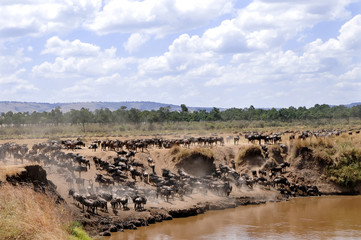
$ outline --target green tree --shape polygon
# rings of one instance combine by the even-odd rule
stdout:
[[[214,107],[213,108],[210,112],[209,117],[209,119],[212,121],[217,121],[221,120],[221,116],[220,111],[218,108]]]
[[[170,115],[170,106],[166,106],[168,107],[160,107],[158,111],[157,112],[158,118],[160,123],[161,122],[169,121]]]
[[[54,110],[53,108],[49,114],[50,121],[55,124],[58,125],[63,122],[63,113],[61,111],[60,107],[56,107]]]
[[[93,116],[92,112],[87,109],[83,107],[83,108],[80,109],[78,117],[79,118],[79,122],[82,124],[83,132],[85,132],[85,124],[92,122],[93,118]]]
[[[94,119],[96,123],[100,123],[102,124],[109,123],[113,122],[113,113],[108,109],[110,108],[106,108],[104,109],[99,109],[95,110],[94,115]]]
[[[113,112],[113,117],[115,122],[120,123],[124,123],[126,122],[127,114],[126,106],[121,106],[120,108]]]
[[[185,104],[181,104],[181,112],[186,113],[188,113],[188,106],[187,108]]]
[[[183,121],[187,121],[191,120],[189,118],[189,111],[188,106],[187,108],[185,104],[181,104],[181,110],[180,114],[182,122]]]
[[[7,124],[12,124],[13,122],[13,117],[14,113],[11,111],[9,111],[5,113],[4,116],[4,123]]]
[[[353,117],[360,118],[361,120],[361,105],[357,105],[357,106],[352,107],[350,111],[350,115]]]
[[[128,111],[127,112],[127,118],[128,122],[135,123],[137,124],[141,122],[141,111],[137,109],[133,108],[132,108]]]

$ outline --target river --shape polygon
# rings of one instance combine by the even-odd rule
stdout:
[[[332,239],[361,239],[361,196],[325,196],[323,197],[313,197],[293,199],[285,202],[269,203],[260,205],[242,206],[232,209],[216,211],[210,211],[197,216],[173,220],[155,224],[145,227],[141,227],[136,230],[126,230],[122,233],[114,233],[112,236],[104,239],[113,240],[126,239],[130,240],[135,239],[163,240],[174,239],[212,239],[216,240],[221,239]]]

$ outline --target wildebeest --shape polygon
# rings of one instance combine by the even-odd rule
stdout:
[[[132,199],[134,204],[134,208],[137,212],[138,211],[144,210],[144,207],[147,202],[147,199],[143,196],[134,196]]]

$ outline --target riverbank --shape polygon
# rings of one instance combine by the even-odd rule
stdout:
[[[6,177],[7,181],[13,185],[18,185],[18,189],[22,194],[26,194],[29,199],[29,193],[22,188],[26,185],[28,189],[34,189],[37,194],[48,196],[50,197],[47,203],[52,199],[61,204],[62,209],[69,213],[74,213],[73,218],[81,223],[86,231],[93,236],[109,236],[117,232],[121,232],[128,229],[135,230],[140,227],[177,218],[185,218],[191,216],[195,216],[213,210],[221,210],[235,208],[239,206],[256,205],[264,204],[270,202],[277,202],[286,201],[293,198],[286,195],[282,195],[279,191],[256,188],[252,190],[246,189],[237,189],[228,197],[222,197],[209,193],[205,195],[200,193],[195,193],[190,197],[185,197],[184,201],[176,199],[170,202],[165,202],[161,200],[150,199],[144,211],[134,211],[134,209],[130,209],[126,211],[119,210],[117,214],[111,215],[101,211],[97,214],[92,215],[88,212],[82,212],[80,208],[74,204],[65,204],[71,199],[62,199],[52,184],[47,183],[46,173],[40,166],[25,166],[14,168],[8,168],[8,172],[11,172],[12,176]],[[327,195],[334,194],[340,194],[339,192],[335,193],[328,192]],[[19,198],[19,194],[12,190],[13,193]]]
[[[148,159],[152,159],[155,166],[154,174],[162,180],[161,186],[167,186],[165,182],[172,178],[163,176],[163,168],[175,175],[176,182],[184,182],[193,183],[192,190],[185,194],[170,194],[169,199],[163,194],[158,195],[156,184],[148,182],[138,176],[133,179],[129,169],[121,171],[127,178],[123,181],[107,184],[103,184],[95,180],[99,174],[112,181],[114,172],[109,171],[106,167],[95,166],[94,157],[99,159],[108,164],[114,164],[115,158],[119,157],[117,151],[107,149],[102,151],[85,148],[71,150],[58,147],[52,151],[39,150],[29,158],[23,158],[24,163],[30,163],[36,159],[42,165],[47,177],[56,187],[56,191],[76,221],[81,222],[85,230],[93,236],[106,235],[163,221],[197,215],[212,210],[232,208],[242,205],[252,205],[270,202],[287,200],[292,197],[315,195],[319,192],[327,195],[352,194],[359,193],[358,185],[352,186],[339,185],[337,181],[331,181],[326,171],[332,162],[337,162],[340,157],[351,156],[343,153],[353,153],[351,147],[341,148],[343,143],[352,140],[355,147],[360,145],[360,138],[353,138],[347,135],[343,135],[326,141],[317,139],[297,141],[284,141],[284,144],[266,144],[267,151],[257,144],[248,143],[246,139],[241,138],[238,144],[231,142],[222,145],[216,144],[185,146],[167,148],[154,145],[137,151],[131,162],[144,167],[135,167],[140,173],[143,168],[148,173],[152,172]],[[70,188],[83,196],[91,199],[92,193],[101,198],[128,196],[129,201],[127,210],[121,207],[111,208],[111,200],[107,200],[106,208],[88,208],[81,202],[69,195]],[[20,146],[27,145],[31,149],[35,146],[57,146],[55,141],[50,143],[35,139],[25,139],[18,142]],[[143,209],[136,209],[130,196],[134,196],[141,193],[148,199]],[[5,154],[3,164],[13,164],[20,161],[10,154]],[[288,167],[277,172],[274,176],[270,176],[273,167],[277,167],[283,163],[291,163]],[[85,160],[90,162],[88,167],[74,161],[76,155]],[[84,139],[86,147],[96,139]],[[223,191],[225,186],[231,187],[230,195]],[[214,184],[221,184],[221,191],[214,189]],[[217,170],[222,168],[227,170],[217,176]],[[87,171],[74,171],[80,166]],[[183,170],[187,175],[181,176],[179,169]],[[262,169],[266,171],[266,176],[258,171]],[[235,175],[240,181],[230,177]],[[288,139],[290,134],[283,136]],[[125,142],[127,138],[119,139]],[[210,175],[196,175],[210,173]]]
[[[178,201],[173,202],[171,206],[163,203],[162,206],[155,207],[156,204],[152,203],[142,212],[131,212],[133,211],[119,213],[119,216],[96,216],[86,220],[81,220],[86,231],[92,235],[109,236],[116,232],[122,232],[125,230],[136,230],[140,227],[149,226],[149,225],[171,220],[178,218],[185,218],[199,215],[214,210],[223,210],[235,208],[242,206],[258,205],[276,202],[282,202],[294,199],[304,198],[300,196],[296,197],[281,194],[277,191],[271,191],[257,190],[257,192],[241,192],[233,193],[230,197],[224,198],[219,198],[215,196],[194,196],[192,200],[178,204]],[[327,192],[324,196],[359,195],[355,193],[346,192],[344,193],[336,192]]]
[[[84,228],[93,235],[109,236],[114,232],[121,232],[127,229],[136,230],[138,227],[145,226],[159,222],[170,220],[174,218],[184,218],[201,214],[211,210],[222,210],[245,205],[256,205],[263,204],[267,202],[275,202],[287,200],[289,198],[282,195],[275,191],[265,191],[259,190],[256,192],[245,193],[237,192],[228,197],[219,197],[209,193],[205,196],[198,194],[192,195],[192,198],[186,198],[185,201],[180,201],[176,200],[169,203],[163,202],[150,202],[146,209],[140,212],[136,212],[132,210],[126,211],[119,211],[117,216],[102,216],[98,215],[94,216],[86,215],[88,218],[81,217],[79,220],[83,223]]]

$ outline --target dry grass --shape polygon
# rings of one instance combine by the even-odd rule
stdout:
[[[43,194],[35,192],[31,189],[27,187],[16,187],[5,184],[0,187],[0,239],[8,240],[12,239],[27,240],[53,240],[69,239],[69,235],[65,228],[65,223],[70,222],[70,218],[62,208],[56,204],[54,200]]]
[[[238,159],[241,159],[252,156],[258,156],[262,155],[262,150],[260,146],[258,145],[250,145],[241,150],[238,156]]]
[[[262,150],[260,146],[258,145],[249,145],[241,150],[237,158],[237,165],[240,166],[248,162],[248,164],[254,164],[252,163],[259,164],[263,158]]]
[[[25,171],[24,165],[10,165],[8,166],[1,166],[0,169],[0,182],[2,182],[6,181],[6,177],[8,176],[12,176],[22,172],[23,171]]]
[[[291,158],[293,159],[299,156],[301,151],[303,148],[307,148],[311,146],[310,145],[308,141],[302,140],[297,140],[293,142],[291,146]]]
[[[181,149],[180,147],[176,145],[177,146],[173,146],[170,150],[170,154],[172,155],[175,155],[179,153]]]
[[[332,155],[336,153],[337,144],[333,138],[312,138],[314,139],[306,140],[296,140],[292,146],[292,149],[291,154],[292,158],[296,158],[300,153],[303,148],[308,148],[312,149],[314,154],[318,154],[319,153],[322,155],[320,152],[325,152],[329,155]]]
[[[186,159],[194,155],[201,155],[205,156],[210,159],[214,159],[214,152],[209,148],[202,148],[196,147],[198,148],[189,149],[177,147],[176,147],[171,151],[172,153],[173,156],[174,154],[174,161],[177,162],[178,162],[183,159]]]

